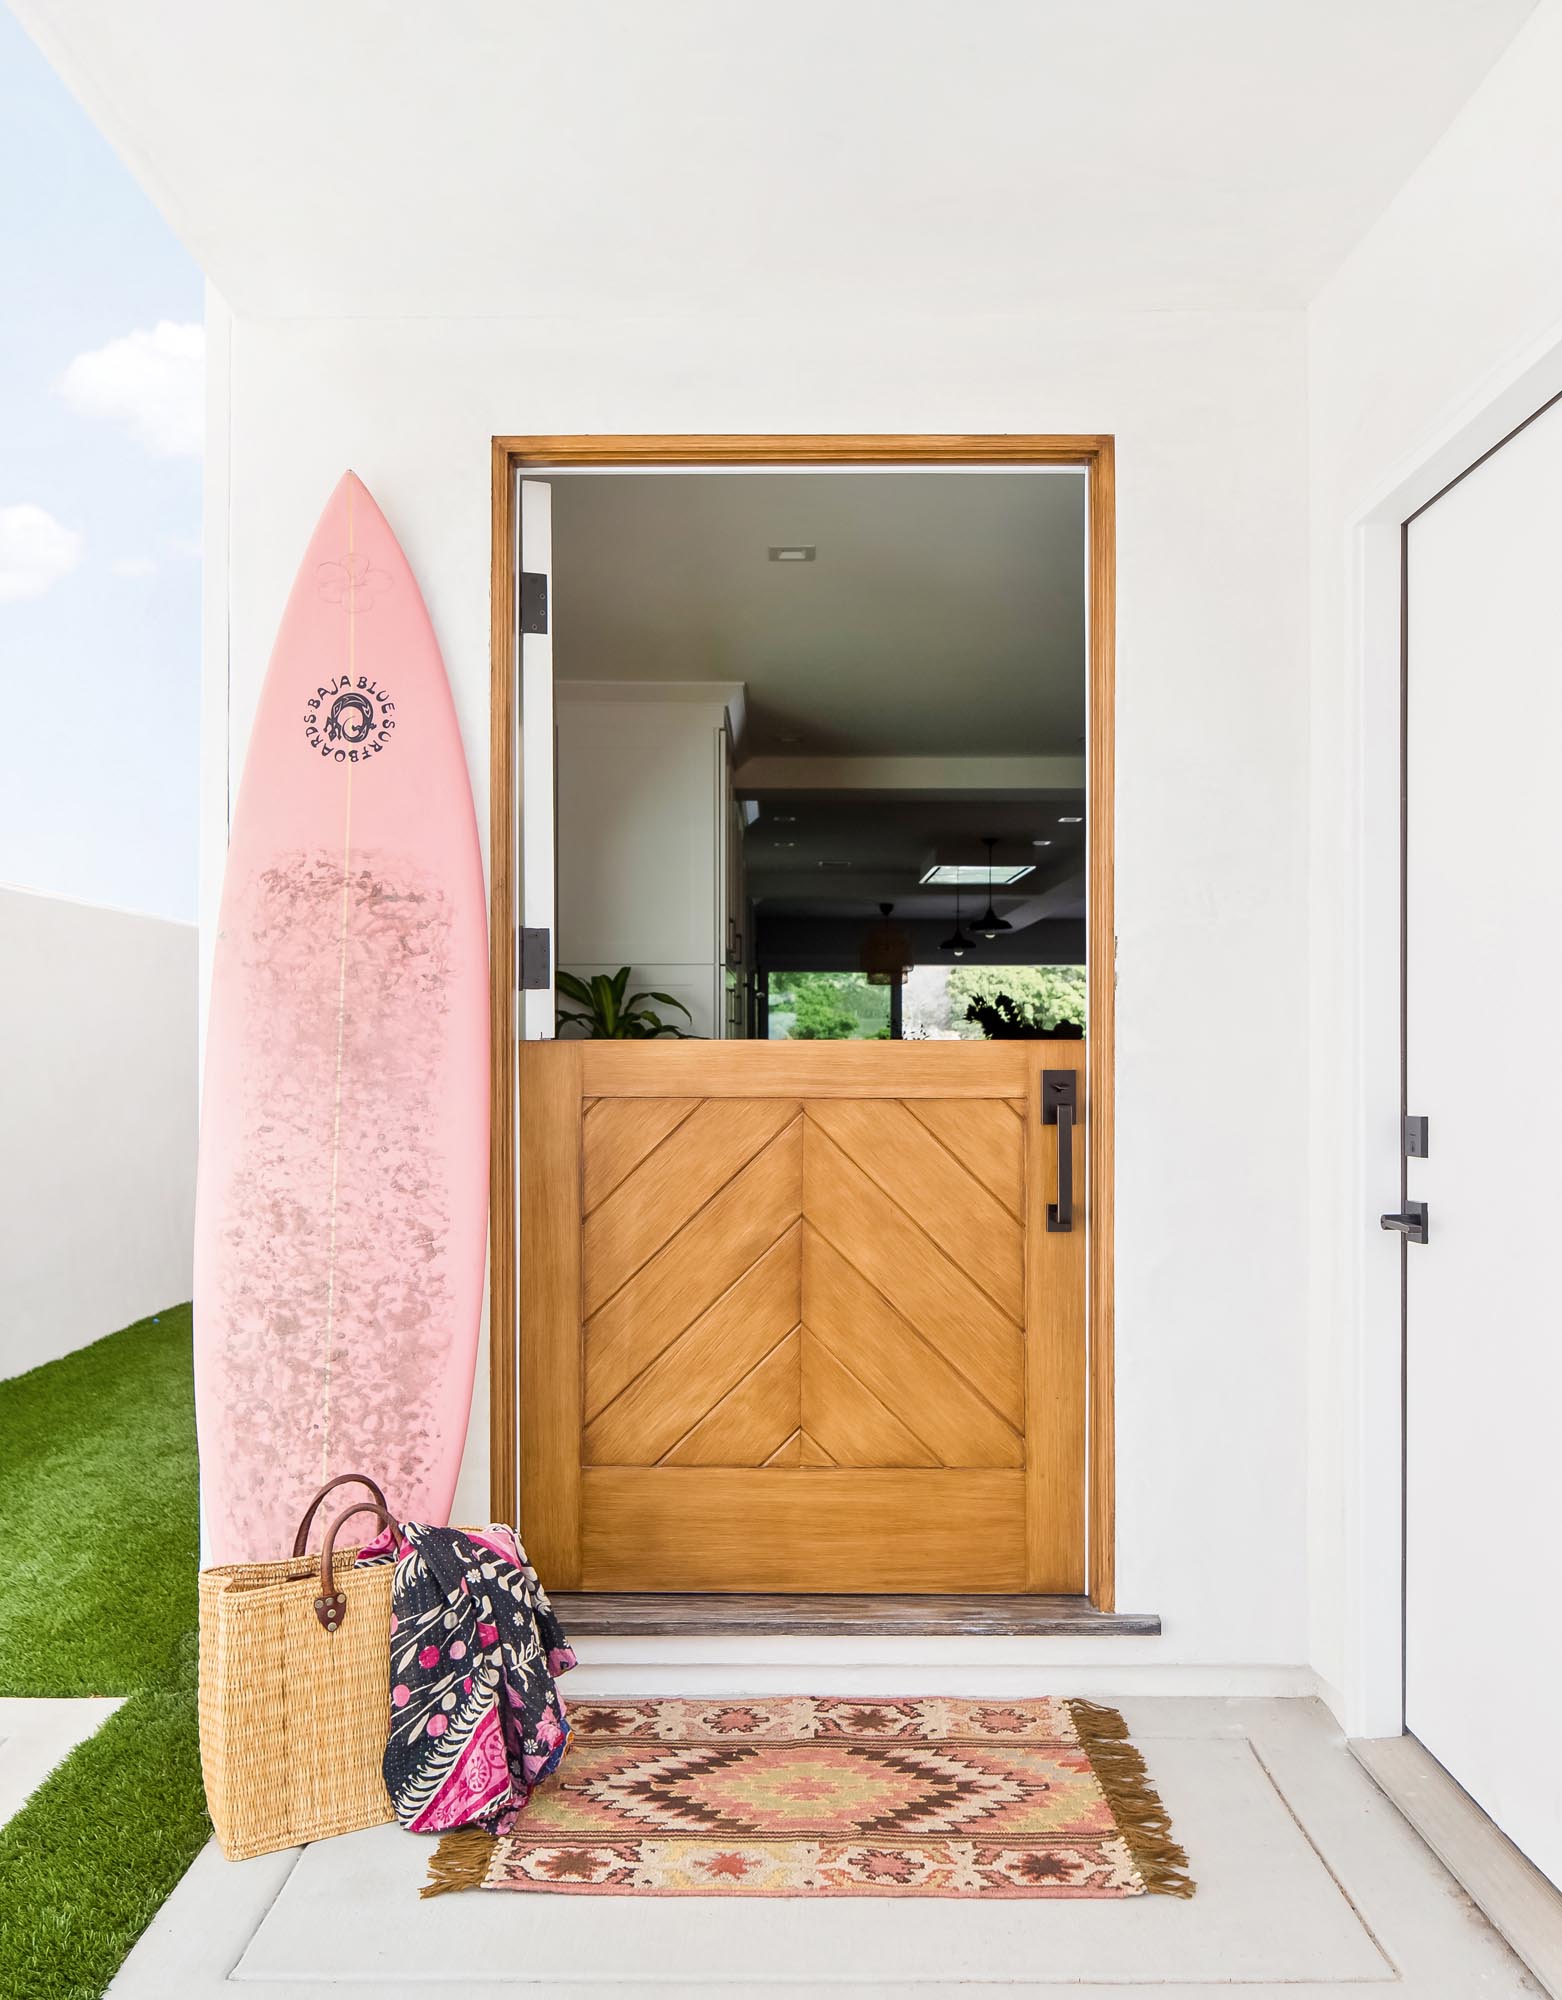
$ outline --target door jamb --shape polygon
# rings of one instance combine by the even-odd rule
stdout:
[[[1087,1594],[1097,1611],[1112,1612],[1116,1607],[1114,1306],[1115,930],[1113,888],[1115,737],[1115,457],[1113,436],[1001,435],[562,435],[494,437],[491,455],[490,918],[491,995],[490,1328],[490,1493],[494,1519],[517,1519],[518,1366],[516,1053],[514,1035],[518,805],[514,483],[516,471],[567,466],[993,464],[1080,466],[1088,473],[1088,894],[1087,1155]]]

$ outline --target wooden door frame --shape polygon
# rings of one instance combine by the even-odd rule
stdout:
[[[1078,466],[1088,473],[1088,768],[1087,772],[1088,988],[1087,1064],[1088,1222],[1087,1591],[1097,1611],[1115,1611],[1114,1226],[1115,941],[1114,901],[1115,643],[1115,442],[1110,435],[548,435],[495,437],[492,441],[490,828],[492,1102],[490,1184],[490,1494],[494,1519],[517,1518],[518,1373],[515,993],[517,848],[519,789],[515,577],[515,473],[566,467],[943,465]]]

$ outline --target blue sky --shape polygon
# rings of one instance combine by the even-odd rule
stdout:
[[[196,907],[200,608],[200,393],[202,281],[198,268],[8,10],[0,4],[0,691],[0,883],[191,920]]]

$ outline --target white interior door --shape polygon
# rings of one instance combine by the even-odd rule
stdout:
[[[519,826],[521,929],[546,934],[546,980],[534,985],[523,980],[517,1019],[522,1040],[549,1039],[555,1034],[554,962],[556,957],[556,742],[552,626],[551,487],[542,481],[519,480],[518,568],[520,785]],[[543,963],[523,952],[523,962]]]
[[[1407,1726],[1533,1862],[1562,1886],[1562,1587],[1562,1329],[1557,1252],[1562,1145],[1562,882],[1562,406],[1541,415],[1412,521],[1407,532],[1406,1110],[1427,1117],[1427,1157],[1407,1160],[1408,1195],[1428,1203],[1427,1241],[1406,1247]]]

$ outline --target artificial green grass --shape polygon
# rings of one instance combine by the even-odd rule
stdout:
[[[128,1951],[210,1834],[200,1774],[195,1690],[198,1529],[189,1307],[172,1309],[16,1379],[0,1383],[0,1536],[8,1567],[0,1599],[0,1695],[127,1694],[129,1699],[97,1734],[76,1749],[0,1832],[0,2000],[98,2000]]]
[[[194,1691],[136,1694],[54,1772],[0,1833],[0,1991],[4,2000],[99,2000],[127,1953],[211,1834],[201,1779]]]
[[[112,1695],[182,1685],[196,1622],[198,1530],[190,1307],[179,1306],[11,1380],[0,1382],[0,1545],[5,1551],[4,1587],[0,1594],[0,1696]]]

